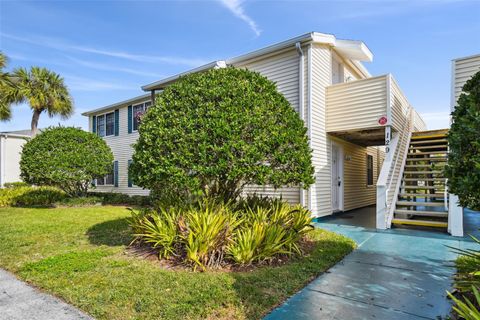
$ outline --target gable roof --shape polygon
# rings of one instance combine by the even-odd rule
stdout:
[[[366,69],[359,61],[373,61],[373,54],[362,41],[337,39],[334,35],[315,32],[310,32],[273,45],[268,46],[242,55],[225,60],[215,61],[204,65],[155,82],[142,86],[143,91],[149,91],[163,88],[184,75],[207,70],[214,68],[222,68],[228,65],[236,64],[241,62],[272,53],[292,46],[299,42],[302,43],[309,43],[326,44],[332,46],[339,54],[348,59],[366,76],[371,76]]]

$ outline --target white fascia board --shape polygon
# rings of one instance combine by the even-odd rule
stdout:
[[[373,54],[368,48],[362,41],[348,40],[343,40],[337,39],[335,45],[335,49],[345,57],[352,60],[362,61],[366,61],[371,62],[373,59]]]
[[[199,72],[211,69],[222,68],[226,68],[226,62],[222,60],[218,61],[215,61],[201,66],[172,76],[152,83],[142,86],[142,90],[146,91],[150,91],[160,89],[166,85],[177,80],[181,77],[188,74]]]
[[[9,138],[19,138],[23,139],[27,138],[31,138],[31,136],[27,135],[16,134],[10,133],[0,133],[0,137]]]
[[[310,32],[281,42],[273,45],[268,46],[258,50],[232,58],[226,60],[227,65],[235,64],[240,63],[243,61],[249,60],[288,48],[289,47],[294,47],[296,43],[300,42],[302,44],[313,42],[325,44],[334,45],[335,43],[335,36],[330,34],[326,34],[315,32]]]
[[[105,111],[133,103],[142,101],[150,98],[150,94],[146,94],[132,98],[119,102],[109,105],[92,110],[82,113],[83,116],[90,116],[90,115]]]
[[[457,61],[466,60],[474,58],[480,57],[480,54],[476,54],[472,55],[464,57],[452,59],[452,61]]]

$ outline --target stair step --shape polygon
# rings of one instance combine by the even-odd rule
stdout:
[[[392,220],[393,225],[394,224],[412,225],[419,226],[436,227],[443,228],[447,228],[449,223],[445,222],[433,221],[423,220],[403,219],[396,219],[396,218]]]
[[[412,165],[405,165],[405,168],[430,168],[434,166],[433,164],[416,164]]]
[[[425,140],[411,141],[410,145],[411,144],[419,145],[423,144],[438,143],[448,143],[447,139],[436,139],[432,140]]]
[[[426,193],[399,193],[400,198],[401,197],[405,197],[410,198],[416,197],[435,198],[443,198],[445,194],[441,193],[428,194]]]
[[[436,170],[432,170],[430,171],[404,171],[404,174],[440,174],[444,172],[442,171]]]
[[[444,202],[426,202],[408,201],[397,201],[397,205],[404,206],[415,206],[434,207],[442,207],[444,206]]]
[[[407,161],[432,161],[445,162],[447,161],[447,157],[414,157],[416,158],[411,157],[407,157]]]
[[[399,209],[395,209],[394,213],[397,214],[405,214],[415,216],[420,216],[446,218],[448,217],[448,212],[446,211],[441,211],[423,210],[419,210]]]
[[[433,190],[444,191],[442,190],[437,190],[441,188],[445,189],[444,188],[444,186],[414,186],[408,185],[399,187],[408,190],[415,190],[419,189],[424,190]]]
[[[433,182],[437,181],[444,182],[446,178],[426,178],[420,177],[418,178],[403,178],[403,181],[409,182],[416,181],[435,181]]]
[[[414,153],[410,152],[406,155],[428,155],[441,154],[445,154],[448,152],[446,151],[430,151],[426,152],[416,152]]]
[[[412,145],[410,146],[410,150],[430,149],[446,149],[448,148],[446,144],[444,144],[442,145],[424,146]]]

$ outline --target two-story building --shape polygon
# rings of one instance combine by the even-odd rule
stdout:
[[[292,202],[300,203],[309,208],[315,216],[325,216],[337,211],[344,211],[377,204],[377,228],[390,228],[398,192],[391,192],[399,187],[407,153],[404,149],[413,132],[427,129],[424,121],[410,105],[394,78],[390,74],[372,77],[362,62],[372,61],[373,55],[366,45],[360,41],[337,39],[334,35],[313,32],[233,58],[215,62],[143,86],[144,95],[95,109],[83,114],[89,118],[89,129],[103,137],[112,150],[115,160],[112,173],[103,179],[97,179],[97,191],[106,191],[145,195],[150,192],[134,185],[128,175],[128,167],[132,157],[132,145],[138,137],[138,125],[137,116],[154,104],[155,95],[185,74],[230,66],[257,71],[276,83],[278,89],[288,100],[304,121],[313,153],[313,164],[315,168],[315,182],[307,191],[293,186],[277,189],[267,186],[248,186],[247,192],[282,197]],[[377,181],[380,175],[383,181]]]

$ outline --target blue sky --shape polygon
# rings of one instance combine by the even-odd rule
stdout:
[[[238,0],[196,1],[0,1],[0,49],[10,57],[9,68],[36,65],[46,67],[64,76],[75,102],[76,114],[66,121],[42,115],[40,127],[62,124],[86,127],[87,121],[82,112],[142,94],[140,86],[216,59],[224,59],[244,53],[311,31],[331,33],[340,38],[363,40],[374,54],[374,62],[365,64],[373,75],[392,73],[413,105],[423,114],[430,128],[444,127],[448,125],[450,90],[451,59],[480,53],[480,1],[242,1]],[[27,106],[15,106],[12,121],[0,123],[0,131],[29,128],[31,114]]]

